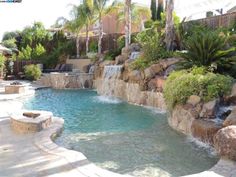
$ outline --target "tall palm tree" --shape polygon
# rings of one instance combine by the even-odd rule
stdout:
[[[85,28],[86,32],[86,56],[89,51],[89,28],[94,22],[95,24],[95,22],[94,5],[93,0],[84,0],[82,5],[83,7],[81,13],[81,18],[80,20],[84,21]]]
[[[125,0],[125,5],[124,9],[125,15],[125,47],[128,47],[130,45],[131,41],[131,31],[132,33],[131,29],[132,31],[131,26],[131,0]]]
[[[173,14],[174,6],[174,0],[166,0],[166,22],[165,33],[166,33],[165,37],[166,47],[167,50],[173,50],[174,48],[174,37],[175,39],[174,24]]]
[[[164,7],[163,2],[164,4],[163,0],[158,0],[157,14],[157,20],[161,20],[161,13],[163,13],[163,5]]]
[[[99,30],[98,48],[98,52],[99,56],[101,55],[102,51],[102,46],[103,30],[103,26],[102,17],[106,14],[108,13],[108,8],[106,7],[107,3],[110,0],[94,0],[94,5],[95,11],[96,11],[98,16]]]
[[[80,39],[81,31],[84,25],[85,25],[84,18],[84,6],[83,4],[78,6],[74,5],[70,5],[72,6],[72,9],[70,11],[70,15],[71,19],[69,20],[68,20],[64,18],[64,29],[67,31],[71,32],[76,39],[76,53],[77,59],[80,55],[80,50],[79,52],[80,46]]]
[[[134,26],[138,27],[142,30],[144,22],[144,19],[150,19],[151,17],[151,10],[147,7],[139,6],[135,3],[131,3],[131,25]],[[118,3],[113,3],[113,6],[114,12],[115,10],[118,15],[118,25],[121,22],[125,22],[125,18],[124,11],[125,6],[124,3],[120,2],[116,2]]]

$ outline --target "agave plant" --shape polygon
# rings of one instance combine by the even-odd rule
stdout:
[[[183,68],[189,68],[195,66],[208,66],[206,67],[214,66],[217,71],[223,71],[224,67],[232,65],[235,61],[236,60],[232,59],[233,56],[235,51],[236,51],[234,47],[227,48],[226,42],[227,40],[225,36],[223,34],[216,31],[202,30],[201,31],[197,31],[187,38],[187,39],[184,43],[185,48],[187,51],[186,53],[182,53],[181,55],[185,60],[181,63]]]

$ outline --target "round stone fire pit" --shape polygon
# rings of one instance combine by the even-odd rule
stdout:
[[[25,111],[21,111],[10,116],[11,118],[11,126],[14,131],[20,133],[33,133],[38,132],[44,129],[49,127],[52,121],[53,114],[51,112],[43,111],[29,111],[23,110]]]

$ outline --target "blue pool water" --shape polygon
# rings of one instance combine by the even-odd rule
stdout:
[[[174,131],[168,126],[166,115],[161,113],[156,110],[132,105],[113,98],[108,98],[97,95],[95,91],[81,90],[61,90],[46,89],[37,91],[35,97],[29,99],[24,102],[24,107],[28,109],[47,110],[53,112],[55,116],[63,117],[65,120],[64,130],[61,136],[57,138],[56,143],[67,148],[77,150],[85,154],[89,160],[104,168],[108,169],[112,171],[124,174],[129,174],[140,177],[178,176],[200,172],[213,166],[217,162],[218,158],[210,153],[208,148],[200,147],[184,136]]]

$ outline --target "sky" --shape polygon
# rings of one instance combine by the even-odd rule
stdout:
[[[22,0],[22,3],[0,3],[0,40],[2,39],[2,35],[7,31],[22,30],[26,26],[32,25],[32,23],[36,21],[40,21],[44,23],[47,29],[55,22],[57,18],[62,16],[64,17],[68,17],[70,8],[69,4],[79,4],[80,0]],[[175,0],[175,8],[178,15],[183,18],[185,16],[191,16],[191,14],[197,13],[203,11],[205,11],[210,8],[214,9],[222,7],[231,7],[236,4],[236,0],[179,0]],[[132,2],[135,2],[149,6],[151,0],[132,0]]]

